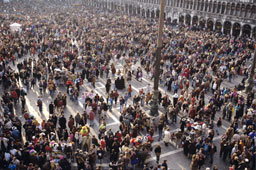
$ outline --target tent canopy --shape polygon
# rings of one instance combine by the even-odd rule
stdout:
[[[14,23],[9,26],[11,27],[21,27],[21,24],[15,23]]]
[[[15,23],[11,24],[10,27],[11,31],[20,31],[21,30],[20,26],[21,28],[21,24]]]

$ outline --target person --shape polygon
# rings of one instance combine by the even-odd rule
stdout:
[[[37,101],[37,105],[39,109],[39,112],[42,113],[43,111],[43,105],[41,97],[39,97]]]
[[[66,117],[65,119],[64,115],[63,113],[59,119],[59,123],[60,127],[62,130],[66,129]]]
[[[170,130],[168,126],[164,131],[164,139],[163,140],[165,144],[165,146],[168,146],[169,141],[170,143],[171,135]]]
[[[52,101],[49,105],[49,114],[51,114],[51,116],[54,112],[54,105]]]
[[[178,101],[178,94],[176,92],[173,96],[173,106],[175,107]]]
[[[199,161],[199,156],[195,154],[192,156],[192,160],[190,165],[190,169],[193,170],[198,170],[199,165],[198,167]]]
[[[216,165],[214,165],[213,170],[218,170],[218,166]]]
[[[108,95],[111,87],[111,79],[110,82],[108,80],[105,86],[106,90],[106,92]]]
[[[161,146],[158,144],[155,149],[154,151],[156,156],[156,163],[158,164],[160,159],[161,151]]]
[[[125,87],[125,81],[123,76],[121,76],[120,83],[120,90],[123,90]]]
[[[210,156],[210,164],[213,164],[214,155],[217,151],[217,147],[215,146],[213,142],[212,142],[208,149],[210,150],[208,151]]]
[[[77,128],[81,120],[81,117],[79,112],[78,111],[75,117],[75,118],[76,125],[75,125]]]
[[[125,101],[122,95],[119,100],[120,106],[120,113],[122,113],[123,107],[124,103],[125,105]]]
[[[128,93],[129,99],[131,97],[132,93],[132,87],[130,83],[128,86]]]
[[[90,125],[92,128],[94,125],[95,114],[92,109],[89,113]]]
[[[222,120],[220,116],[217,122],[217,127],[216,132],[218,136],[219,134],[219,130],[222,125]]]
[[[100,164],[102,164],[102,160],[104,156],[104,151],[102,147],[99,147],[97,151],[97,155],[99,163]]]
[[[168,170],[168,167],[167,160],[164,160],[161,166],[165,168],[165,170]]]
[[[164,126],[164,122],[163,121],[159,121],[158,128],[159,136],[158,140],[159,142],[162,138],[162,134]]]

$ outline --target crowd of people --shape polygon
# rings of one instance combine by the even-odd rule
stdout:
[[[154,77],[154,61],[157,33],[157,21],[134,16],[118,15],[113,12],[67,4],[63,2],[22,1],[15,1],[1,6],[0,20],[2,24],[0,34],[0,75],[2,87],[0,124],[0,160],[2,169],[56,169],[61,170],[72,169],[72,163],[76,163],[79,170],[103,169],[102,164],[108,155],[109,168],[113,170],[144,169],[168,170],[167,160],[160,161],[162,149],[160,145],[154,146],[154,134],[158,132],[158,141],[163,141],[166,148],[171,143],[183,148],[184,154],[192,159],[190,168],[194,170],[201,169],[208,159],[211,166],[214,162],[214,155],[218,148],[214,142],[214,137],[221,136],[219,155],[224,161],[229,161],[230,169],[234,170],[255,169],[256,143],[255,111],[256,103],[253,91],[246,94],[242,92],[250,69],[249,64],[252,58],[255,47],[255,40],[248,37],[234,37],[220,33],[204,31],[200,28],[181,26],[173,27],[166,24],[163,39],[163,45],[160,74],[160,86],[165,89],[159,93],[159,106],[163,113],[156,117],[149,116],[144,108],[150,105],[152,97],[152,87],[150,83],[136,94],[132,86],[133,81],[142,82],[144,78],[151,81]],[[106,120],[109,112],[112,112],[113,105],[120,105],[119,114],[119,130],[115,131],[107,127]],[[50,116],[39,121],[33,112],[29,111],[27,104],[30,99],[27,94],[34,93],[38,90],[36,105],[41,116],[46,113]],[[83,86],[91,84],[92,88],[96,88],[99,79],[105,82],[105,94],[99,94],[92,90],[85,90]],[[83,112],[72,115],[67,115],[67,107],[72,103],[79,107],[81,97]],[[21,30],[13,33],[8,26],[16,21],[22,25]],[[147,165],[147,159],[153,152],[156,156],[156,163]],[[172,133],[169,124],[180,124],[178,130]],[[224,120],[229,126],[224,134],[221,129]],[[51,100],[47,110],[43,110],[46,100]],[[118,63],[122,65],[122,70],[117,68]],[[215,164],[212,169],[219,169]],[[94,134],[96,127],[99,133]],[[94,124],[97,120],[99,127]]]

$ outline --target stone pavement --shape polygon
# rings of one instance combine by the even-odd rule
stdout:
[[[155,142],[153,144],[153,148],[156,144],[160,144],[162,148],[162,153],[160,162],[167,159],[168,165],[170,170],[177,170],[184,169],[188,170],[190,165],[191,159],[187,158],[183,153],[182,149],[178,149],[172,145],[166,147],[162,141],[158,142],[158,132],[155,132],[153,137]],[[26,96],[27,110],[40,122],[45,119],[49,118],[48,106],[51,101],[53,101],[57,93],[60,91],[65,94],[67,88],[63,86],[58,87],[53,98],[50,96],[48,91],[43,96],[43,112],[41,115],[36,104],[37,98],[39,95],[39,89],[37,85],[35,88],[30,90]],[[119,108],[119,103],[113,106],[112,112],[108,111],[106,121],[107,125],[107,129],[111,128],[113,132],[119,130],[119,115],[120,117]],[[91,91],[92,90],[100,95],[103,95],[106,99],[106,95],[105,88],[106,78],[99,78],[94,89],[91,83],[85,82],[82,86],[80,90],[80,94],[87,90]],[[81,96],[80,95],[78,105],[76,104],[68,98],[67,101],[67,106],[65,112],[65,116],[68,122],[69,115],[75,116],[77,112],[83,113],[83,108]],[[153,81],[152,81],[144,76],[141,83],[133,78],[131,82],[130,81],[133,90],[132,95],[138,94],[139,90],[143,88],[145,89],[148,83],[153,86]],[[217,164],[220,169],[228,169],[229,162],[224,162],[218,157],[219,153],[216,153],[213,165]],[[241,82],[242,77],[239,76],[234,82],[230,83],[225,80],[221,85],[226,87],[231,88]],[[99,132],[98,128],[99,124],[99,118],[96,114],[95,124],[95,128],[91,128],[91,131],[96,137]],[[154,152],[152,152],[147,162],[152,165],[156,164],[156,158]],[[230,124],[228,121],[224,120],[223,125],[220,130],[220,134],[223,134]],[[15,110],[15,114],[24,122],[24,119],[20,112],[21,108],[18,104]],[[176,124],[170,124],[169,126],[172,131],[178,130],[180,117]],[[171,97],[174,94],[171,92],[167,92],[161,83],[160,90],[163,95],[166,93]],[[216,146],[217,146],[219,152],[219,143],[221,139],[221,136],[217,136],[213,139]],[[102,166],[107,168],[109,160],[109,154],[104,158]],[[212,94],[208,92],[206,95],[206,103],[208,102]],[[115,65],[117,70],[123,68],[121,64],[119,62]],[[125,94],[126,89],[122,91],[118,91],[120,97]],[[143,109],[147,112],[149,112],[150,106],[145,106]],[[159,112],[163,114],[164,109],[160,106]],[[210,166],[208,159],[203,169],[207,166]],[[217,113],[215,117],[218,118],[222,114]],[[110,75],[113,84],[115,78]],[[76,163],[73,163],[73,169],[76,169]],[[132,104],[132,99],[129,99],[128,104]],[[16,67],[13,67],[11,63],[11,67],[16,69]],[[137,62],[136,66],[140,66]],[[146,74],[144,71],[143,73],[145,76]],[[145,131],[141,133],[146,134]]]

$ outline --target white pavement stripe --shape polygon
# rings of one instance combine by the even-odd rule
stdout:
[[[110,126],[119,125],[121,123],[117,122],[111,122],[113,123],[106,124],[106,126]]]
[[[109,164],[106,163],[100,164],[99,165],[97,162],[96,167],[100,166],[103,167],[109,167]],[[78,166],[77,163],[72,163],[71,166],[76,167]]]

